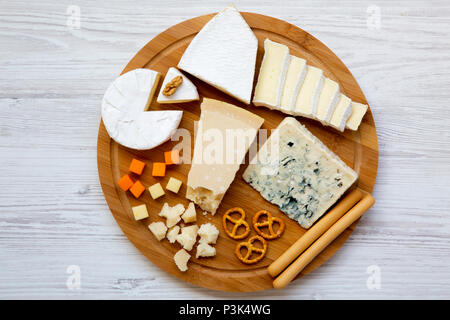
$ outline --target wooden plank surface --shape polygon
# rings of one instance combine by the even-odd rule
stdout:
[[[377,127],[380,148],[379,171],[373,195],[378,200],[339,252],[319,269],[282,291],[268,291],[251,294],[219,293],[181,282],[152,265],[124,236],[110,214],[99,185],[96,164],[96,137],[100,115],[100,101],[105,89],[133,55],[154,36],[174,24],[192,17],[220,10],[227,5],[227,1],[172,1],[163,3],[138,1],[132,8],[126,0],[106,4],[99,1],[43,1],[36,3],[3,0],[0,5],[0,188],[0,298],[136,298],[145,299],[168,298],[285,298],[289,299],[364,298],[450,298],[450,215],[450,134],[449,117],[450,56],[449,45],[450,4],[446,1],[301,1],[281,1],[276,7],[272,1],[234,1],[240,10],[270,15],[288,21],[310,32],[334,51],[350,69],[361,87],[372,109]],[[81,269],[81,289],[72,291],[67,288],[67,267],[75,264]],[[81,12],[80,30],[67,27],[70,5],[78,6]],[[373,270],[380,272],[380,289],[370,285]]]

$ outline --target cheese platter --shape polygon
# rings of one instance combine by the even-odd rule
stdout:
[[[267,269],[301,237],[324,220],[331,208],[352,190],[357,189],[370,194],[375,183],[378,161],[378,145],[375,123],[362,91],[348,69],[331,50],[304,30],[278,19],[258,14],[240,12],[231,5],[220,12],[191,19],[171,27],[154,38],[132,58],[123,71],[107,90],[102,103],[102,120],[98,131],[97,158],[100,182],[107,202],[113,216],[127,237],[149,260],[170,274],[201,287],[225,291],[259,291],[274,287],[274,279]],[[344,243],[359,222],[353,220],[302,269],[297,278],[313,271],[330,258]],[[240,144],[228,148],[213,142],[203,145],[208,134],[212,132],[226,136],[231,131],[245,132]],[[209,161],[203,158],[206,149],[213,150],[214,157],[232,155],[233,161]],[[265,148],[274,144],[284,146],[264,153]]]

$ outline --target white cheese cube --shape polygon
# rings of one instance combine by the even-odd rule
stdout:
[[[324,78],[322,70],[318,68],[310,66],[307,66],[307,72],[303,83],[298,94],[293,114],[310,118],[314,118],[317,111],[317,106],[319,95],[323,86]]]
[[[197,221],[196,220],[196,211],[195,206],[193,202],[190,202],[187,209],[185,211],[181,217],[185,223],[189,223]]]
[[[216,255],[216,249],[208,244],[204,242],[200,242],[196,250],[196,258],[203,257],[212,257]]]
[[[200,237],[200,243],[204,243],[211,244],[211,243],[215,244],[217,240],[219,234],[219,230],[212,224],[211,223],[201,224],[199,231],[198,229],[198,234]]]
[[[281,97],[290,60],[289,49],[288,47],[282,44],[274,42],[268,39],[264,41],[265,54],[262,62],[257,82],[253,99],[253,104],[257,106],[265,106],[271,108],[277,107],[280,103]]]
[[[149,215],[145,204],[143,204],[141,205],[132,207],[132,211],[134,216],[136,220],[141,220],[147,218],[148,218]]]
[[[160,241],[165,238],[166,232],[167,232],[167,228],[165,224],[162,222],[152,222],[148,227],[157,239],[159,241]]]
[[[166,185],[166,189],[175,193],[179,193],[178,192],[183,182],[175,178],[171,177],[170,178],[168,184]]]
[[[336,106],[339,100],[340,94],[339,89],[339,85],[335,82],[325,77],[324,85],[319,97],[317,109],[316,118],[323,123],[328,123],[330,120]]]
[[[345,127],[347,121],[351,115],[352,110],[351,103],[351,99],[350,99],[346,96],[344,94],[340,94],[340,98],[338,103],[334,111],[330,121],[329,124],[336,129],[342,131],[344,131]]]
[[[194,226],[190,226],[181,228],[181,233],[176,237],[176,241],[181,245],[182,245],[184,249],[190,251],[193,247],[196,241],[198,229],[199,229],[197,225],[192,225]]]
[[[187,263],[189,260],[191,256],[189,253],[187,253],[184,249],[180,249],[174,256],[174,261],[177,267],[178,267],[180,271],[184,272],[188,270]]]
[[[294,109],[298,94],[303,82],[306,75],[306,60],[291,55],[290,60],[282,93],[280,105],[278,109],[286,113],[292,113],[293,108]]]
[[[346,128],[348,128],[355,131],[357,130],[364,116],[368,109],[368,105],[363,104],[351,101],[352,112],[351,115],[347,121],[346,126]]]
[[[175,226],[169,230],[167,234],[167,238],[170,243],[174,243],[176,241],[176,237],[178,236],[180,229],[180,227],[179,226]]]

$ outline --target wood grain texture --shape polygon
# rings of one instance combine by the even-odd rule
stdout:
[[[174,206],[181,202],[186,208],[189,202],[185,197],[185,186],[181,189],[178,195],[168,194],[154,202],[147,192],[137,200],[131,195],[120,190],[116,182],[126,173],[133,156],[145,161],[151,166],[153,162],[162,161],[163,152],[170,150],[180,141],[169,141],[151,150],[141,151],[131,150],[120,146],[109,137],[102,123],[99,129],[97,152],[100,181],[108,204],[117,222],[128,238],[147,258],[162,269],[179,278],[199,286],[216,290],[249,292],[270,289],[273,281],[265,268],[307,231],[280,211],[277,206],[269,203],[263,198],[241,178],[248,162],[240,167],[215,216],[198,214],[197,224],[212,223],[222,232],[216,245],[217,256],[212,259],[201,259],[191,258],[188,272],[179,272],[173,261],[173,255],[182,247],[177,244],[172,245],[165,241],[159,242],[150,233],[147,227],[149,223],[164,220],[156,216],[165,201]],[[321,68],[326,76],[338,82],[343,92],[354,100],[363,103],[367,102],[355,79],[336,55],[318,40],[303,30],[279,19],[253,13],[241,13],[259,40],[256,67],[258,71],[264,54],[264,40],[268,38],[288,46],[291,54],[307,59],[308,63]],[[378,145],[374,120],[369,109],[361,124],[358,132],[348,130],[342,133],[326,127],[315,121],[299,118],[316,136],[359,174],[357,186],[366,192],[371,192],[375,183],[378,163]],[[282,238],[269,243],[269,250],[262,261],[254,265],[244,265],[235,258],[234,249],[238,242],[228,238],[224,232],[221,224],[223,212],[235,206],[243,207],[250,222],[256,212],[263,209],[268,210],[286,222],[286,230]],[[145,67],[165,74],[170,67],[176,66],[186,48],[192,39],[215,14],[209,14],[184,21],[159,34],[141,49],[126,66],[123,72]],[[274,130],[286,116],[279,112],[244,104],[199,80],[192,78],[201,97],[213,98],[237,105],[265,119],[262,129]],[[183,118],[179,127],[190,131],[190,154],[193,155],[194,135],[194,122],[200,118],[200,101],[178,104],[158,104],[154,97],[149,110],[183,109]],[[151,177],[150,168],[138,179],[148,187],[158,182],[165,186],[170,176],[174,176],[186,185],[190,164],[168,167],[165,179]],[[308,266],[300,275],[306,275],[327,261],[344,243],[355,227],[355,222],[313,261]],[[131,206],[146,204],[150,214],[149,218],[141,221],[134,221]]]
[[[367,97],[377,126],[380,150],[379,172],[373,194],[377,201],[336,255],[321,267],[285,290],[238,294],[217,292],[181,282],[150,263],[126,238],[111,216],[99,185],[96,162],[96,139],[100,117],[100,104],[104,91],[135,53],[152,38],[172,25],[193,17],[217,11],[228,5],[229,1],[204,1],[168,0],[164,2],[138,1],[131,7],[128,1],[55,1],[25,2],[4,0],[0,5],[0,164],[0,298],[112,298],[116,299],[203,298],[317,299],[450,298],[450,221],[449,210],[450,160],[449,93],[450,55],[447,29],[450,22],[450,4],[445,0],[431,1],[307,1],[285,0],[275,6],[272,0],[234,1],[239,10],[273,16],[287,21],[307,31],[324,43],[349,67]],[[81,290],[68,290],[66,267],[77,264],[81,269]],[[68,6],[76,4],[81,8],[81,29],[73,30],[66,26]],[[367,266],[377,265],[381,272],[381,288],[370,290],[367,286]],[[366,27],[371,4],[379,7],[381,14],[380,29]]]

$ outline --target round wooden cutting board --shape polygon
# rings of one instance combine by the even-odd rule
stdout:
[[[202,214],[202,210],[197,208],[198,225],[211,221],[220,231],[220,236],[216,245],[217,257],[195,259],[195,248],[191,251],[192,257],[188,264],[188,272],[180,272],[173,261],[173,255],[181,248],[179,244],[170,244],[166,238],[159,243],[148,229],[149,222],[165,221],[158,215],[165,201],[172,205],[181,203],[187,206],[189,202],[185,198],[187,175],[190,168],[189,164],[170,166],[164,178],[154,178],[151,174],[152,162],[164,162],[163,152],[171,149],[180,141],[170,141],[154,149],[146,151],[136,151],[120,146],[109,137],[102,122],[99,128],[97,149],[99,177],[106,200],[115,219],[131,242],[151,261],[162,269],[179,278],[202,287],[226,291],[257,291],[272,288],[272,279],[265,268],[280,255],[306,231],[286,216],[274,205],[264,200],[259,193],[245,183],[241,176],[247,165],[242,165],[215,216]],[[352,75],[343,63],[322,43],[302,29],[281,20],[253,13],[241,13],[253,30],[259,42],[255,79],[255,84],[264,52],[263,41],[267,38],[288,45],[291,54],[306,59],[309,64],[321,68],[327,76],[340,84],[342,92],[356,102],[367,103],[363,93]],[[343,134],[318,122],[298,117],[302,123],[359,174],[358,187],[371,193],[376,178],[378,159],[378,147],[376,129],[372,115],[369,109],[357,133],[347,129]],[[268,251],[266,257],[255,265],[243,265],[233,254],[238,241],[227,238],[221,223],[222,214],[228,209],[239,205],[247,212],[249,222],[255,212],[264,208],[285,221],[286,229],[282,238],[268,242]],[[123,73],[138,68],[149,68],[165,74],[169,67],[176,66],[184,51],[192,39],[214,15],[210,14],[185,21],[172,27],[155,37],[128,63]],[[146,161],[147,166],[139,180],[147,187],[159,181],[164,188],[171,176],[184,181],[178,196],[166,190],[166,195],[156,200],[152,199],[148,190],[138,199],[120,189],[116,183],[122,175],[126,174],[132,157]],[[265,121],[262,128],[273,129],[283,120],[284,114],[261,107],[248,106],[193,77],[189,77],[197,87],[201,97],[213,98],[237,105],[263,117]],[[200,102],[160,105],[153,101],[149,110],[184,110],[180,127],[191,131],[191,149],[194,143],[193,134],[194,122],[200,118]],[[356,226],[357,221],[341,235],[308,266],[300,276],[309,273],[327,261],[344,243]],[[143,203],[147,205],[150,217],[140,221],[135,221],[130,207]],[[256,233],[252,230],[250,236]]]

